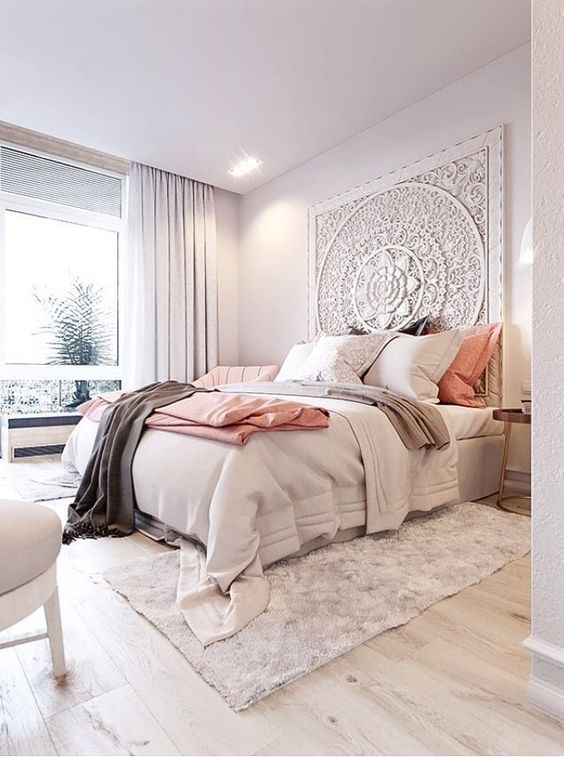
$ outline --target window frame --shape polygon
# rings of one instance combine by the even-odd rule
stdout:
[[[5,308],[5,293],[9,284],[6,277],[7,258],[5,226],[5,215],[7,211],[21,212],[29,215],[117,232],[118,255],[117,284],[117,365],[93,366],[19,364],[6,362],[6,327],[2,324],[4,312],[0,312],[0,378],[7,380],[43,379],[48,380],[125,380],[125,354],[127,319],[126,281],[127,261],[127,205],[128,175],[100,168],[1,140],[0,145],[102,174],[121,179],[121,218],[82,209],[77,209],[59,203],[17,195],[0,190],[0,305]]]

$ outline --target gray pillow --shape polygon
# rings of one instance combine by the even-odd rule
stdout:
[[[427,315],[417,320],[412,322],[403,328],[397,330],[400,333],[416,336],[421,336],[429,320],[429,316]],[[350,333],[352,335],[363,335],[369,333],[371,333],[351,326]]]

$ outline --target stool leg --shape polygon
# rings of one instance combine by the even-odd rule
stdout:
[[[48,636],[53,666],[53,671],[55,678],[66,674],[66,669],[61,621],[58,591],[57,586],[53,593],[44,606],[44,610],[47,626]]]

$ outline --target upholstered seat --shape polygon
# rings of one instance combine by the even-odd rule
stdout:
[[[278,365],[267,365],[263,366],[218,366],[191,383],[195,386],[207,388],[212,388],[221,384],[234,383],[256,382],[273,381],[278,372]]]
[[[53,565],[59,553],[61,545],[61,524],[57,515],[47,507],[21,501],[0,500],[0,595],[13,590],[27,583],[41,574]]]
[[[60,520],[55,513],[46,507],[21,501],[0,500],[0,631],[12,626],[42,606],[45,613],[47,631],[18,638],[11,638],[6,641],[0,641],[0,649],[24,643],[48,639],[53,663],[53,672],[56,677],[64,675],[66,669],[57,583],[56,560],[61,547],[62,531]]]

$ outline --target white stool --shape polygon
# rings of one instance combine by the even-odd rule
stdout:
[[[21,501],[0,500],[0,631],[13,625],[43,606],[47,625],[47,632],[27,636],[0,643],[0,649],[45,638],[49,640],[54,673],[56,677],[64,675],[66,671],[56,574],[56,560],[61,547],[62,531],[59,519],[55,513],[46,507]]]

